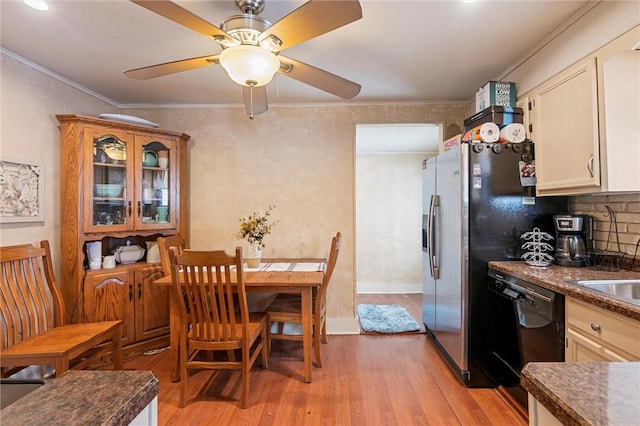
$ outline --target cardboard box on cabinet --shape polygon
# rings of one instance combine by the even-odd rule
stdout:
[[[479,112],[492,105],[510,107],[515,107],[516,103],[516,92],[515,83],[511,82],[495,81],[489,81],[476,92],[475,105],[475,111]]]
[[[448,139],[442,141],[440,149],[440,152],[443,152],[460,145],[462,141],[462,134],[458,134]]]

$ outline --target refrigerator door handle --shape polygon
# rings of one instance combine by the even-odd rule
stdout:
[[[429,239],[429,261],[431,276],[435,279],[439,279],[439,268],[437,264],[437,257],[435,231],[435,208],[440,205],[438,195],[432,195],[430,200],[429,217],[428,225]]]
[[[427,225],[427,231],[428,235],[427,240],[427,251],[429,262],[429,266],[430,274],[433,278],[434,274],[432,253],[433,249],[433,219],[434,199],[435,195],[431,195],[429,209]]]

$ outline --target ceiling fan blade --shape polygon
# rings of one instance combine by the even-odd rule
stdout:
[[[278,56],[281,62],[281,66],[278,72],[294,79],[345,99],[350,99],[356,96],[361,90],[361,86],[358,84],[331,73],[304,63],[282,56]]]
[[[282,43],[276,51],[283,50],[338,28],[362,18],[362,10],[358,0],[340,0],[336,1],[326,0],[310,0],[274,24],[260,35],[259,40],[262,41],[272,35],[278,38]]]
[[[134,3],[147,9],[168,19],[184,26],[192,30],[200,33],[208,37],[221,36],[229,39],[234,40],[230,35],[216,26],[201,18],[178,5],[168,0],[129,0]]]
[[[243,86],[243,94],[245,106],[245,110],[247,114],[251,118],[256,115],[264,113],[268,110],[266,87],[264,86],[251,87]]]
[[[194,58],[181,60],[150,66],[125,71],[124,74],[129,77],[134,79],[143,80],[195,69],[218,63],[218,55],[210,55]]]

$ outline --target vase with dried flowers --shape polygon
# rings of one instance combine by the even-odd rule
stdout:
[[[262,254],[261,250],[265,247],[263,240],[265,236],[271,233],[274,222],[269,223],[271,213],[276,206],[271,204],[265,212],[256,212],[255,207],[252,214],[246,217],[240,218],[240,229],[236,237],[247,242],[249,246],[245,259],[248,267],[252,268],[256,268],[260,266]]]

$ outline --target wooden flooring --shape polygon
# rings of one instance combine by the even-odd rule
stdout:
[[[240,372],[194,372],[189,379],[188,405],[182,409],[178,408],[179,385],[169,380],[169,351],[135,358],[125,363],[125,368],[152,370],[160,382],[159,405],[159,425],[439,425],[527,425],[494,389],[469,389],[460,385],[423,333],[396,335],[365,335],[329,336],[329,343],[322,346],[323,368],[313,368],[313,383],[303,384],[302,367],[302,348],[298,342],[274,341],[269,370],[257,367],[252,370],[249,407],[244,410],[239,408]],[[379,303],[358,298],[358,303]],[[420,322],[420,315],[410,311],[415,319]]]

